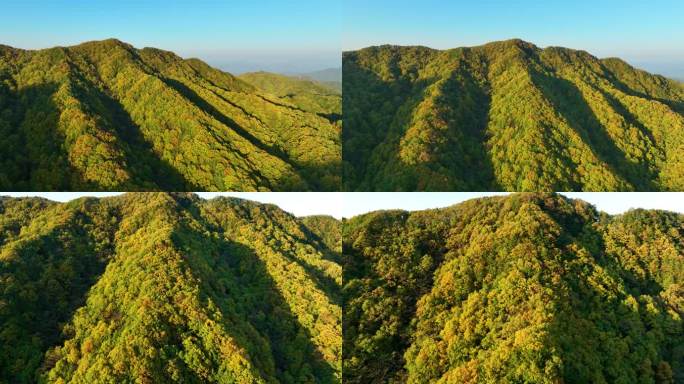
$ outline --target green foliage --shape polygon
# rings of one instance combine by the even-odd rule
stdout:
[[[184,60],[173,53],[150,48],[139,50],[116,40],[106,40],[65,48],[27,51],[4,47],[0,51],[0,163],[0,188],[9,190],[339,190],[341,167],[340,129],[340,97],[329,92],[314,92],[304,87],[293,88],[286,96],[263,91],[229,74],[214,69],[197,59]]]
[[[398,211],[371,213],[344,221],[343,354],[345,382],[356,383],[406,382],[411,383],[668,383],[684,381],[684,289],[684,216],[668,212],[637,210],[617,216],[602,215],[586,203],[551,194],[522,194],[473,200],[444,209],[410,213]]]
[[[239,78],[270,94],[286,100],[295,105],[303,110],[333,117],[337,117],[338,121],[341,116],[341,100],[340,93],[314,81],[303,79],[299,79],[282,75],[264,72],[244,73]]]
[[[307,229],[311,231],[315,235],[320,238],[322,242],[328,249],[333,251],[338,254],[341,254],[342,250],[342,240],[341,227],[339,221],[330,216],[307,216],[300,219]]]
[[[345,128],[343,132],[344,186],[346,190],[490,190],[535,191],[580,190],[587,191],[647,190],[681,190],[684,180],[684,89],[676,82],[635,69],[617,59],[600,60],[584,52],[554,47],[541,49],[518,39],[475,47],[440,51],[422,47],[381,46],[343,53]]]
[[[257,383],[339,383],[341,379],[341,268],[334,253],[298,219],[273,206],[266,206],[238,199],[202,200],[191,194],[135,193],[107,199],[83,199],[62,205],[39,199],[4,199],[0,201],[0,382],[25,383],[35,382],[74,383],[108,382]]]

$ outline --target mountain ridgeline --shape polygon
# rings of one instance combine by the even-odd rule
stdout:
[[[339,121],[342,119],[341,112],[341,101],[339,91],[330,86],[325,83],[303,78],[298,78],[265,72],[253,72],[240,75],[239,78],[271,94],[287,100],[303,109],[316,112],[332,121]]]
[[[112,39],[73,46],[30,51],[0,46],[0,190],[183,190],[339,190],[341,181],[341,97],[337,92],[308,82],[276,76],[269,77],[273,89],[286,90],[282,95],[208,66],[198,59],[183,59],[170,52],[150,48],[138,49],[117,40]]]
[[[684,382],[684,215],[664,211],[632,210],[614,217],[600,212],[585,202],[553,194],[520,194],[471,200],[448,208],[415,212],[379,211],[348,219],[343,226],[343,378],[348,383],[626,383],[674,384]]]
[[[343,133],[344,185],[345,190],[447,190],[572,191],[684,190],[684,84],[633,68],[620,59],[597,59],[586,52],[554,47],[542,49],[521,40],[510,40],[469,48],[438,50],[422,47],[381,46],[343,53],[343,105],[346,120]]]
[[[297,74],[296,77],[309,80],[315,81],[324,85],[330,88],[337,90],[341,92],[342,88],[342,67],[336,68],[330,68],[322,70],[306,73],[301,74]]]
[[[176,383],[339,383],[341,379],[341,270],[339,248],[340,223],[331,217],[296,218],[276,207],[233,198],[203,200],[190,193],[130,193],[106,199],[83,198],[62,204],[36,198],[0,198],[0,383],[98,383],[103,382]]]

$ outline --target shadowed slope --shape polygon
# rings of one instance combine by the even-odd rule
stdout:
[[[344,379],[351,383],[500,383],[534,383],[639,382],[672,383],[684,380],[684,290],[684,217],[671,212],[636,210],[615,217],[600,213],[585,202],[551,194],[520,194],[503,197],[475,199],[448,208],[418,212],[380,211],[352,218],[344,223],[343,249],[344,281]]]
[[[676,82],[635,69],[617,59],[600,60],[585,52],[553,47],[542,49],[520,40],[509,40],[476,47],[440,51],[422,47],[379,46],[343,53],[345,127],[343,138],[345,190],[477,190],[546,191],[569,190],[605,191],[624,190],[680,190],[684,179],[684,89]]]
[[[38,51],[25,51],[5,47],[0,52],[0,127],[6,134],[0,146],[10,147],[20,138],[36,130],[46,133],[27,142],[28,160],[7,159],[7,189],[52,190],[118,190],[192,189],[213,190],[324,190],[339,189],[340,157],[339,126],[320,115],[320,110],[304,110],[277,95],[272,95],[228,74],[212,68],[196,59],[185,60],[170,52],[150,48],[138,49],[116,40],[106,40],[65,48],[61,47]],[[35,96],[27,89],[47,86],[55,89]],[[307,94],[313,103],[328,96]],[[61,163],[41,159],[58,155]],[[337,98],[323,102],[334,109]],[[44,113],[48,113],[55,118],[46,121]],[[28,167],[28,172],[17,172],[23,167]],[[46,103],[53,106],[49,112]]]
[[[99,382],[103,381],[182,382],[289,383],[311,382],[340,383],[341,353],[340,265],[326,257],[329,250],[302,228],[302,222],[277,208],[236,199],[202,200],[191,194],[134,193],[107,199],[83,199],[65,204],[50,203],[37,199],[3,199],[0,203],[0,226],[3,230],[0,258],[0,336],[2,340],[0,380],[23,383],[36,382],[39,378],[48,382]]]

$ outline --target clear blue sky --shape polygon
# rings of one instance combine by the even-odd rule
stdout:
[[[585,50],[599,57],[618,56],[638,66],[668,75],[684,75],[684,0],[436,0],[411,1],[407,0],[344,0],[343,37],[343,50],[352,50],[378,44],[423,45],[441,49],[477,45],[491,41],[520,38],[540,46],[560,46]]]
[[[354,216],[376,210],[399,209],[411,211],[445,207],[473,198],[496,195],[504,195],[508,193],[491,193],[469,192],[439,193],[425,192],[417,193],[403,192],[395,193],[287,192],[264,192],[226,193],[200,192],[199,196],[209,199],[220,195],[237,197],[275,205],[297,216],[303,216],[321,214],[330,215],[338,218]],[[649,193],[634,192],[628,193],[562,193],[567,196],[584,200],[593,204],[600,210],[613,214],[618,214],[633,208],[660,209],[684,213],[684,193],[671,193],[667,192]],[[0,195],[11,196],[40,196],[56,201],[67,201],[84,196],[106,197],[120,194],[120,192],[96,192],[52,193],[48,192],[26,193],[15,193],[0,192]]]
[[[341,2],[314,0],[165,0],[3,0],[0,6],[0,44],[29,49],[76,44],[84,41],[115,38],[128,42],[137,47],[151,46],[176,52],[185,57],[194,56],[236,72],[259,69],[284,72],[288,71],[301,72],[341,66]]]

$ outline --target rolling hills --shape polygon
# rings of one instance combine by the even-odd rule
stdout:
[[[329,86],[319,82],[276,74],[265,72],[253,72],[242,74],[238,77],[246,82],[256,86],[260,89],[290,102],[305,111],[314,113],[327,118],[331,121],[335,122],[342,121],[340,93]]]
[[[137,49],[121,41],[111,39],[72,46],[30,51],[0,45],[0,190],[126,190],[223,190],[339,190],[341,181],[341,98],[331,92],[323,93],[312,83],[301,84],[286,95],[274,95],[271,90],[285,88],[277,83],[295,81],[274,76],[272,88],[265,89],[213,68],[198,59],[184,59],[170,52],[152,48]]]
[[[524,194],[474,199],[447,208],[424,211],[379,211],[351,218],[343,223],[343,378],[350,383],[684,383],[684,215],[664,211],[634,210],[613,217],[584,202],[553,194]]]
[[[0,383],[92,383],[96,382],[189,383],[341,383],[341,268],[339,261],[340,223],[331,217],[296,218],[276,207],[233,198],[200,199],[194,194],[140,192],[102,199],[84,198],[61,204],[38,198],[0,198]]]
[[[306,73],[297,74],[293,75],[293,76],[318,82],[330,88],[341,92],[342,88],[342,67],[336,68],[329,68],[322,70]]]
[[[599,59],[583,51],[554,47],[542,49],[522,40],[507,40],[474,47],[439,50],[416,46],[379,46],[343,53],[343,105],[346,120],[343,134],[344,190],[439,190],[462,191],[502,190],[513,191],[648,191],[684,189],[684,87],[680,83],[636,69],[617,58]]]
[[[321,82],[337,82],[341,83],[342,79],[342,70],[341,66],[336,68],[327,68],[322,70],[305,73],[298,74],[298,76]]]

